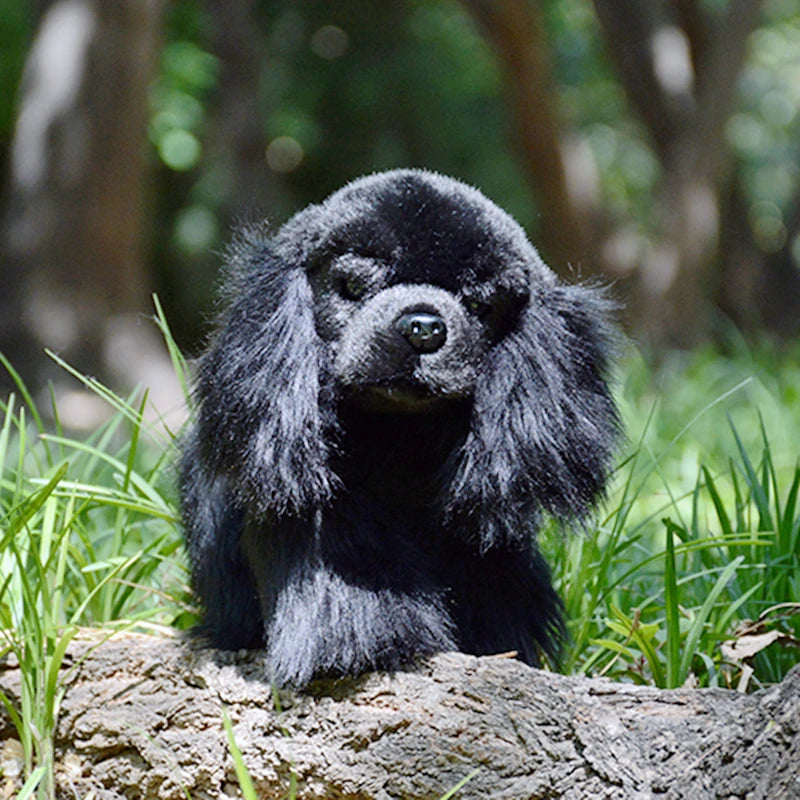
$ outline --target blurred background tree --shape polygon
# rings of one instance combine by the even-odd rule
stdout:
[[[555,270],[568,277],[610,279],[627,304],[627,324],[633,336],[656,353],[720,337],[731,323],[749,335],[796,336],[800,327],[800,16],[796,0],[409,0],[328,2],[284,0],[57,0],[27,4],[0,0],[0,175],[3,189],[0,246],[0,348],[35,387],[49,374],[42,347],[55,348],[78,367],[119,383],[160,383],[153,329],[136,316],[150,313],[149,293],[157,290],[181,344],[196,352],[207,329],[219,254],[236,222],[266,216],[275,224],[360,174],[389,167],[424,166],[470,181],[519,219]]]

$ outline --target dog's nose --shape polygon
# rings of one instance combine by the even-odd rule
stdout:
[[[434,352],[441,348],[446,340],[447,330],[444,320],[438,315],[425,312],[410,312],[400,317],[396,323],[396,329],[408,342],[417,353],[429,353]]]

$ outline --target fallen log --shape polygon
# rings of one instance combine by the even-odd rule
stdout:
[[[568,799],[703,798],[800,798],[800,668],[795,668],[780,684],[750,695],[720,689],[666,690],[547,673],[507,658],[443,654],[421,663],[416,671],[316,682],[306,694],[272,691],[259,653],[226,653],[193,647],[180,639],[125,633],[100,642],[97,633],[73,641],[64,667],[75,667],[61,709],[56,739],[57,781],[60,796],[66,797],[192,799],[238,795],[238,784],[223,721],[223,708],[231,720],[234,739],[260,798],[387,800],[399,798],[440,798],[460,784],[453,797],[478,799],[564,798]],[[20,678],[11,663],[0,669],[0,689],[14,697]],[[15,735],[7,717],[0,716],[0,735],[7,741]]]

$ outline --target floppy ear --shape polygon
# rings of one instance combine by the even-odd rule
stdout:
[[[604,490],[618,429],[618,417],[606,380],[613,336],[609,318],[613,306],[600,290],[577,286],[549,285],[533,295],[519,325],[489,352],[476,389],[472,423],[451,485],[448,512],[452,521],[468,530],[477,530],[483,548],[515,540],[520,543],[535,530],[541,510],[566,520],[583,518]]]
[[[203,447],[203,455],[211,470],[226,473],[240,503],[255,511],[268,514],[301,514],[326,502],[333,490],[335,479],[329,467],[329,436],[335,424],[333,413],[325,410],[329,384],[323,367],[324,349],[314,327],[312,292],[303,269],[286,263],[273,252],[269,242],[250,243],[246,256],[239,255],[233,303],[213,347],[202,360],[198,390],[200,401],[197,436]]]
[[[196,631],[201,637],[208,638],[213,645],[227,649],[254,648],[263,644],[264,632],[258,595],[251,572],[240,546],[240,539],[245,519],[245,509],[237,504],[225,475],[210,469],[203,454],[204,449],[195,429],[185,441],[181,469],[181,509],[191,566],[192,587],[204,606],[203,622]]]

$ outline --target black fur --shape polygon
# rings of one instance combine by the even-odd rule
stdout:
[[[299,212],[272,237],[253,231],[233,250],[228,281],[232,298],[213,346],[200,364],[197,420],[185,444],[182,479],[183,509],[195,589],[204,609],[203,635],[222,649],[266,647],[273,679],[283,685],[303,686],[315,676],[407,667],[416,656],[452,649],[478,654],[516,650],[527,663],[536,663],[540,649],[555,657],[563,634],[561,607],[535,540],[542,512],[570,521],[582,519],[604,488],[617,428],[617,415],[605,381],[610,349],[609,303],[597,289],[560,285],[515,222],[475,189],[429,172],[407,170],[378,174],[347,185],[324,202]]]

